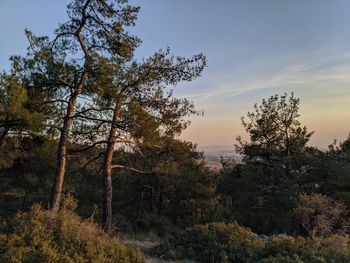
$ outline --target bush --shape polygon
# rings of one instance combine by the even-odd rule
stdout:
[[[108,262],[135,263],[144,262],[142,256],[136,249],[128,247],[120,242],[118,239],[107,236],[95,223],[82,219],[73,212],[76,207],[76,203],[69,197],[64,203],[62,208],[56,216],[49,211],[45,210],[39,205],[34,205],[29,212],[18,212],[14,219],[9,222],[5,230],[0,233],[0,262],[60,262],[72,263],[95,262]]]
[[[314,239],[299,237],[294,237],[283,235],[273,237],[266,243],[263,256],[269,258],[266,260],[262,260],[262,262],[289,262],[287,259],[293,258],[296,260],[291,262],[300,262],[321,263],[325,262],[348,263],[350,262],[350,240],[348,236],[333,236],[322,239]]]
[[[302,237],[293,237],[285,235],[278,235],[276,236],[272,236],[268,242],[266,242],[264,252],[261,258],[268,258],[261,262],[304,262],[305,259],[307,263],[308,262],[324,262],[319,260],[317,254],[317,247],[315,242],[309,239],[306,239]]]
[[[318,240],[318,244],[319,244],[318,248],[321,254],[326,260],[326,262],[349,263],[350,261],[350,240],[349,236],[341,236],[335,235],[330,237]]]
[[[159,256],[169,259],[190,259],[197,260],[201,262],[232,262],[237,263],[241,262],[248,263],[252,262],[271,263],[324,263],[328,262],[343,263],[350,263],[350,238],[347,236],[333,236],[322,239],[315,239],[282,235],[272,236],[264,241],[258,236],[254,234],[248,229],[240,226],[236,223],[227,224],[221,223],[212,223],[204,225],[198,225],[188,229],[183,233],[177,235],[171,238],[166,242],[155,248],[152,252]]]
[[[226,223],[211,223],[203,225],[197,225],[191,228],[186,229],[184,233],[175,236],[165,243],[155,248],[153,252],[159,256],[169,259],[184,259],[186,258],[200,261],[201,262],[238,262],[253,262],[257,259],[259,251],[262,250],[264,244],[259,238],[255,237],[249,229],[240,226],[236,223],[224,224]]]
[[[314,194],[308,195],[303,193],[300,197],[300,202],[298,207],[294,209],[294,213],[297,218],[303,227],[307,232],[311,238],[322,237],[328,236],[332,234],[339,233],[345,233],[348,226],[349,219],[347,216],[349,212],[345,205],[330,198],[324,195],[318,194]]]

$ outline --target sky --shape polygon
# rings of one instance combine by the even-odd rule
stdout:
[[[253,104],[272,95],[294,92],[295,96],[301,99],[300,111],[302,123],[306,125],[310,131],[316,131],[309,144],[323,149],[335,139],[344,141],[350,130],[350,1],[346,0],[170,0],[130,0],[132,4],[141,6],[137,26],[130,31],[141,38],[143,42],[136,52],[138,58],[148,57],[160,49],[170,47],[175,55],[188,56],[198,53],[204,53],[209,62],[200,79],[174,87],[175,95],[191,99],[199,110],[204,110],[204,116],[190,118],[192,124],[183,134],[181,138],[195,142],[202,146],[222,145],[222,147],[232,147],[238,134],[246,137],[239,118],[253,109]],[[25,54],[27,44],[23,29],[28,28],[38,35],[52,35],[58,23],[66,20],[66,6],[69,0],[0,0],[0,70],[9,68],[8,58],[15,54]]]

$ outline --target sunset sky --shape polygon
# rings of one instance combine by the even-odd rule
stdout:
[[[207,0],[133,0],[132,4],[142,6],[137,25],[132,31],[144,41],[136,53],[138,58],[146,57],[162,48],[171,47],[174,54],[186,56],[201,52],[208,57],[208,66],[199,80],[175,86],[175,95],[191,99],[199,110],[204,110],[205,116],[192,118],[192,125],[181,137],[196,142],[201,146],[212,145],[232,145],[237,135],[245,135],[240,123],[240,117],[253,108],[253,104],[271,95],[292,92],[301,99],[301,121],[311,130],[316,130],[310,144],[324,148],[335,139],[341,140],[345,139],[350,130],[350,1],[346,0],[238,0],[223,0],[219,1]],[[9,68],[8,56],[15,54],[24,54],[27,44],[24,34],[24,29],[29,28],[36,34],[52,35],[58,23],[65,21],[67,0],[0,0],[0,31],[2,35],[0,45],[0,70]]]

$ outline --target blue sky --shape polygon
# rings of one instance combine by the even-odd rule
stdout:
[[[270,95],[293,91],[297,97],[301,97],[301,120],[311,130],[316,131],[310,144],[324,147],[336,139],[344,140],[350,130],[350,0],[223,0],[219,1],[207,0],[132,0],[132,4],[141,5],[141,10],[137,25],[132,31],[142,39],[143,43],[137,51],[137,57],[146,57],[161,48],[171,47],[175,54],[189,56],[202,51],[208,58],[208,65],[201,78],[193,82],[182,84],[175,88],[175,95],[187,97],[195,102],[198,109],[206,111],[204,117],[191,118],[193,124],[181,137],[203,145],[233,145],[236,135],[245,135],[240,123],[240,117],[253,108],[253,104]],[[3,36],[0,43],[0,69],[8,68],[8,57],[13,54],[23,54],[27,45],[24,35],[24,28],[30,28],[34,33],[51,35],[58,22],[65,21],[65,7],[69,0],[0,0],[0,29]]]

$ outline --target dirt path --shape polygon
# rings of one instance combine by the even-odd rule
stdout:
[[[158,242],[146,240],[141,241],[139,240],[122,239],[123,243],[134,247],[137,248],[143,253],[147,263],[196,263],[193,261],[172,261],[164,260],[162,259],[149,256],[145,251],[159,244],[158,243]]]

